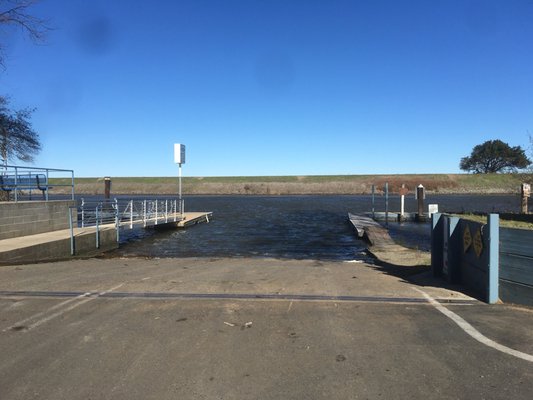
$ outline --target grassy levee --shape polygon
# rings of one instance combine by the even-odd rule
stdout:
[[[288,176],[184,177],[182,181],[184,195],[270,195],[325,194],[369,194],[373,183],[378,191],[382,191],[385,183],[389,182],[389,190],[396,194],[403,183],[412,192],[420,183],[430,192],[435,193],[454,194],[469,193],[492,194],[518,193],[521,182],[533,183],[533,174],[417,174],[395,175],[332,175],[310,176]],[[178,185],[177,177],[112,177],[112,194],[176,194]],[[102,195],[105,188],[103,178],[75,178],[75,190],[77,194]],[[51,185],[70,182],[60,179],[51,179]],[[67,192],[67,188],[57,187],[56,193]]]

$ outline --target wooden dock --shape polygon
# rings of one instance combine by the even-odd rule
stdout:
[[[371,246],[381,247],[395,245],[387,230],[380,224],[371,218],[365,215],[349,213],[349,219],[356,231],[359,237],[368,241]]]
[[[348,216],[350,221],[357,233],[358,237],[366,240],[371,245],[367,250],[379,260],[386,263],[403,266],[408,266],[429,265],[430,259],[429,253],[404,247],[396,244],[389,234],[387,229],[371,218],[366,215],[360,214],[353,214],[349,213]]]
[[[380,224],[371,218],[371,217],[359,214],[353,214],[349,213],[348,216],[351,223],[356,231],[359,238],[363,238],[365,235],[365,228],[372,226],[380,226]]]
[[[146,228],[161,229],[161,230],[178,228],[179,229],[185,228],[202,223],[208,223],[212,218],[213,212],[187,212],[182,215],[175,221],[169,218],[167,222],[163,221],[158,223],[154,225],[146,226]]]
[[[212,217],[213,212],[189,212],[184,214],[184,218],[175,225],[179,228],[183,228],[205,222],[209,222]]]

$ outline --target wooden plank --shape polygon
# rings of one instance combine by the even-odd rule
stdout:
[[[533,285],[533,258],[520,256],[512,254],[500,253],[500,277],[514,282]]]
[[[371,218],[360,214],[353,214],[349,213],[349,219],[356,230],[359,237],[365,237],[369,241],[372,246],[390,246],[395,245],[387,230]]]
[[[210,218],[211,218],[213,213],[211,212],[190,212],[184,214],[184,219],[178,222],[177,223],[177,227],[181,228],[184,227],[197,224],[203,222],[209,222]]]
[[[520,229],[504,228],[500,228],[500,254],[504,253],[518,255],[533,258],[533,231]]]
[[[364,236],[365,231],[365,227],[370,226],[380,226],[379,223],[378,223],[371,218],[363,215],[354,214],[348,213],[349,220],[355,229],[357,233],[360,238]]]
[[[507,303],[512,303],[533,306],[533,287],[528,285],[524,285],[500,279],[499,291],[499,295],[501,300]]]
[[[387,230],[380,226],[366,226],[364,229],[365,235],[368,240],[372,246],[391,246],[395,245]]]

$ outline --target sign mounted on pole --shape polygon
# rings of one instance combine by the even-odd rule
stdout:
[[[174,144],[174,162],[177,164],[185,164],[185,145],[183,144]]]
[[[185,145],[176,143],[174,146],[174,161],[179,167],[179,179],[178,190],[180,205],[180,210],[182,214],[184,207],[182,200],[182,166],[185,162]]]

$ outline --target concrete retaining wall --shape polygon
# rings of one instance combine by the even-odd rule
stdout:
[[[0,256],[0,264],[11,264],[30,263],[46,261],[59,260],[71,258],[71,243],[70,238],[57,240],[24,247],[1,253]],[[75,236],[74,244],[75,250],[75,257],[89,257],[99,255],[106,251],[112,250],[118,248],[118,244],[116,240],[116,231],[113,227],[100,230],[100,247],[96,249],[95,242],[95,230]]]
[[[69,206],[76,206],[76,201],[29,201],[27,202],[0,202],[0,240],[5,239],[36,234],[69,228],[69,222],[68,218]],[[76,210],[71,210],[74,219]]]

